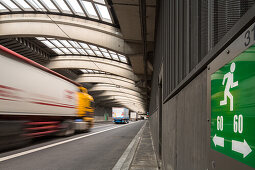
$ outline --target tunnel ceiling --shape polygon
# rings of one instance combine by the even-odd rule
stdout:
[[[53,13],[57,13],[60,15],[68,15],[76,17],[83,17],[86,19],[94,20],[111,24],[115,23],[111,12],[109,6],[106,1],[102,0],[48,0],[4,0],[0,1],[0,13],[22,13],[26,12],[43,13],[49,14]]]
[[[146,0],[146,16],[141,9],[141,5],[139,0],[0,0],[0,44],[17,52],[65,76],[82,84],[88,88],[90,94],[95,98],[95,102],[101,105],[110,106],[121,106],[129,108],[130,110],[144,112],[146,108],[146,99],[148,94],[145,79],[149,80],[153,70],[152,64],[148,60],[144,61],[144,45],[147,48],[146,55],[153,52],[154,40],[156,0]],[[146,26],[141,24],[142,18],[146,18]],[[147,67],[147,77],[145,73],[145,63]],[[144,44],[144,35],[146,35],[146,44]],[[142,34],[145,26],[146,33]]]

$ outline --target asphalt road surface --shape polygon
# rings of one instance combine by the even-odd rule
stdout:
[[[117,162],[129,144],[141,128],[145,121],[139,121],[137,122],[132,122],[128,124],[97,123],[95,127],[88,133],[77,134],[70,137],[60,138],[53,138],[41,139],[29,146],[11,151],[0,153],[0,170],[111,170]]]

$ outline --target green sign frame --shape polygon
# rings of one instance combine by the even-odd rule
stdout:
[[[214,61],[208,67],[208,84],[210,85],[208,94],[210,97],[210,105],[209,109],[210,113],[210,148],[252,167],[255,168],[255,24],[253,24],[225,51]]]

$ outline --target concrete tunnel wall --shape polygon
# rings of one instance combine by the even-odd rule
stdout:
[[[112,109],[111,107],[107,107],[103,106],[97,104],[95,107],[95,119],[96,123],[98,121],[105,121],[105,115],[108,115],[108,120],[110,120],[111,122],[112,118]]]

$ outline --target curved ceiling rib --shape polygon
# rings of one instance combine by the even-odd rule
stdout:
[[[145,106],[144,103],[143,103],[136,101],[130,100],[126,98],[117,98],[109,97],[107,98],[102,99],[100,98],[96,98],[95,102],[98,103],[103,103],[101,104],[110,103],[124,103],[132,105],[137,105],[135,106],[143,107]]]
[[[129,79],[122,77],[117,76],[117,75],[99,74],[81,74],[83,75],[79,75],[79,76],[75,81],[79,82],[80,83],[102,83],[107,84],[114,85],[118,87],[121,87],[129,89],[135,91],[139,93],[142,93],[142,90],[139,88],[135,86],[135,81],[133,81]]]
[[[51,69],[61,69],[65,68],[72,69],[82,69],[87,68],[85,69],[99,70],[104,72],[113,74],[124,77],[125,78],[136,81],[138,80],[138,77],[134,74],[132,69],[129,65],[114,61],[102,58],[91,57],[85,56],[59,56],[50,60],[50,63],[45,66]]]
[[[109,91],[104,91],[104,92],[97,94],[96,93],[92,95],[95,97],[106,96],[113,96],[113,97],[117,96],[121,96],[125,97],[129,99],[132,99],[136,101],[144,102],[144,100],[142,98],[131,95],[120,91],[119,92]]]
[[[106,105],[110,105],[117,106],[121,105],[122,107],[126,107],[131,110],[138,112],[143,112],[145,111],[145,107],[140,105],[135,104],[137,103],[131,104],[130,102],[116,101],[117,102],[113,101],[107,101],[103,104]]]
[[[125,88],[123,88],[119,87],[119,88],[114,85],[106,84],[97,84],[95,85],[91,88],[89,90],[90,92],[99,91],[105,91],[120,92],[132,95],[140,98],[144,98],[144,96],[140,95],[142,94],[135,91]]]
[[[134,108],[132,110],[136,108],[139,108],[139,110],[143,110],[145,107],[146,106],[142,104],[134,101],[130,101],[123,99],[109,99],[105,100],[102,100],[98,101],[99,104],[100,102],[100,105],[106,105],[104,106],[114,105],[116,106],[117,104],[121,104],[129,106],[130,108]],[[96,103],[97,103],[97,101],[95,101]]]
[[[49,16],[39,14],[35,14],[32,16],[29,14],[13,14],[9,15],[0,15],[0,21],[1,19],[0,28],[1,26],[0,36],[5,36],[28,37],[53,37],[61,39],[70,39],[82,42],[85,42],[109,49],[118,53],[123,54],[137,54],[142,52],[141,44],[133,43],[129,43],[125,42],[119,30],[113,27],[106,25],[98,23],[85,21],[80,19],[75,19],[72,17],[62,16],[58,16],[52,15],[50,20]]]
[[[139,105],[143,106],[144,104],[144,102],[139,100],[134,99],[129,96],[119,95],[119,94],[115,96],[101,96],[93,95],[93,96],[95,99],[96,104],[98,102],[103,102],[103,103],[107,101],[119,101],[117,102],[121,101],[125,102]]]

